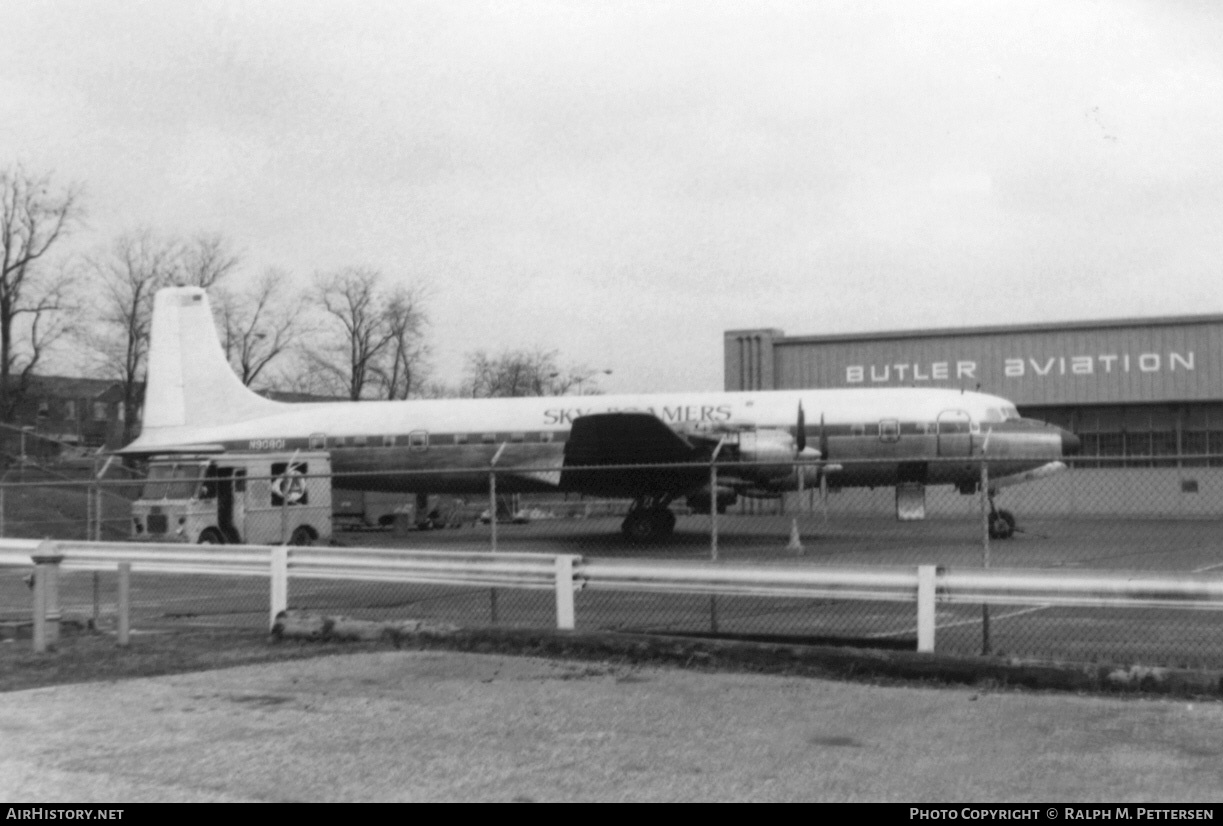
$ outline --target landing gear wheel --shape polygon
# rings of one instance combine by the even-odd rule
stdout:
[[[203,531],[199,537],[198,544],[223,545],[225,541],[221,532],[213,528],[210,528]]]
[[[313,545],[314,537],[311,531],[307,528],[303,526],[299,526],[291,534],[288,544],[294,546],[308,546]]]
[[[673,533],[676,519],[674,514],[667,508],[655,508],[651,509],[634,509],[628,513],[621,527],[623,533],[632,542],[642,544],[666,538]]]
[[[670,537],[673,534],[676,522],[676,518],[673,512],[667,508],[663,508],[652,512],[652,517],[655,524],[656,534],[657,538],[661,539]]]
[[[989,536],[993,539],[1008,539],[1014,535],[1016,523],[1013,514],[1006,510],[997,510],[991,512],[989,526]]]

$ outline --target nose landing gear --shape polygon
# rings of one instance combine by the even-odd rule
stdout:
[[[1012,537],[1016,529],[1016,521],[1014,515],[1008,510],[996,508],[994,500],[995,492],[991,489],[988,495],[989,505],[989,538],[994,539],[1007,539]]]

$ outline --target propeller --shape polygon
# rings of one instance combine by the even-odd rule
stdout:
[[[828,439],[825,427],[824,413],[821,413],[820,421],[819,444],[818,448],[821,457],[825,462],[829,457],[829,452]]]
[[[796,441],[796,451],[799,455],[806,447],[805,416],[801,400],[798,407]]]

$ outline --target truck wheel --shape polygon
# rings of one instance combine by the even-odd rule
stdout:
[[[295,546],[309,546],[313,544],[314,538],[313,534],[307,527],[300,526],[293,531],[288,544]]]
[[[199,544],[223,545],[225,543],[223,535],[219,531],[214,528],[209,528],[202,532],[198,541]]]

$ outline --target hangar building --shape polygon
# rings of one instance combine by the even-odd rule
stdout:
[[[1067,428],[1080,436],[1083,449],[1075,465],[1084,468],[1173,468],[1177,471],[1148,471],[1155,487],[1175,488],[1177,493],[1198,493],[1197,482],[1182,469],[1223,465],[1223,316],[1216,315],[816,336],[788,337],[776,329],[735,330],[724,333],[726,390],[910,386],[954,387],[994,393],[1014,401],[1022,414]],[[1165,485],[1156,478],[1170,473]]]

